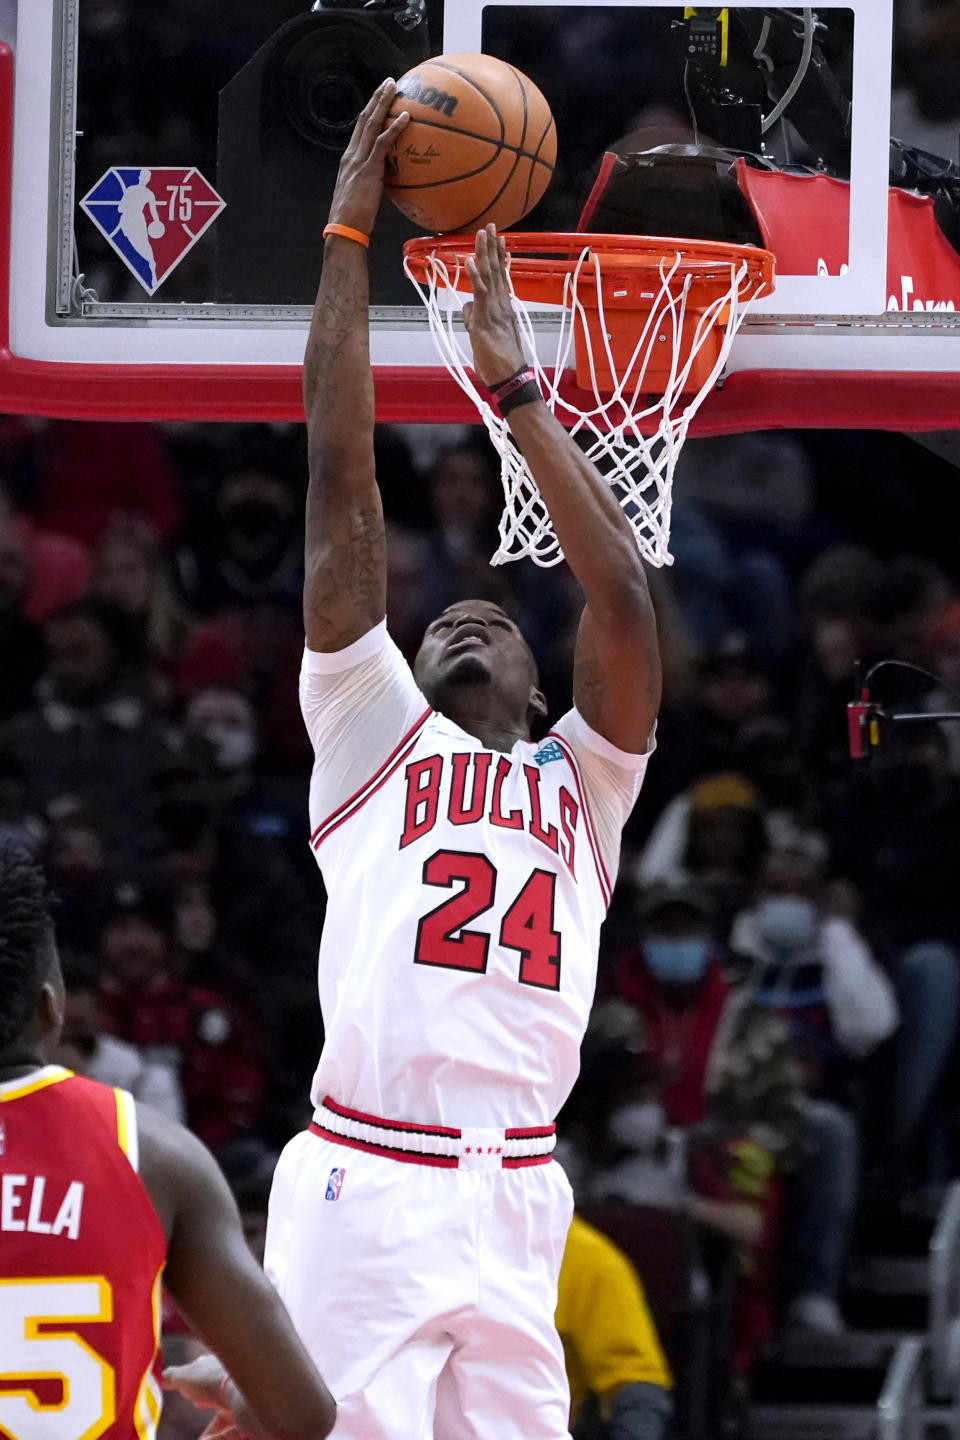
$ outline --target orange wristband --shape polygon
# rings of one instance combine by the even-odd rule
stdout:
[[[360,244],[365,248],[369,248],[369,236],[360,231],[353,228],[335,223],[328,223],[322,233],[324,239],[333,234],[352,240]]]

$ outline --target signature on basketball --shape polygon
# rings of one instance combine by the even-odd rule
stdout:
[[[440,151],[429,144],[424,150],[420,150],[416,145],[411,143],[404,147],[401,153],[403,158],[414,164],[428,164],[433,160],[440,157]]]

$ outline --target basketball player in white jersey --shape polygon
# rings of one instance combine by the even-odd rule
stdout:
[[[632,529],[608,488],[532,389],[509,412],[510,429],[530,464],[563,550],[587,598],[576,646],[573,705],[538,746],[529,731],[546,714],[533,657],[516,625],[494,603],[464,600],[429,625],[412,673],[385,630],[385,540],[374,462],[366,248],[381,196],[384,156],[406,119],[383,128],[395,88],[390,80],[364,110],[341,166],[304,370],[310,468],[306,521],[305,650],[299,692],[316,759],[310,786],[312,845],[330,894],[318,968],[326,1040],[313,1085],[314,1123],[286,1147],[275,1176],[267,1238],[266,1265],[338,1402],[337,1440],[555,1440],[567,1434],[568,1401],[561,1348],[553,1325],[557,1276],[572,1208],[569,1184],[551,1157],[554,1118],[573,1085],[594,988],[599,932],[616,876],[621,828],[640,790],[659,700],[660,675],[653,613]],[[524,367],[507,288],[503,250],[491,228],[477,236],[472,308],[465,315],[478,375],[492,388]]]

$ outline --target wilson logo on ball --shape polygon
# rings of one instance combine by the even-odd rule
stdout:
[[[391,120],[406,109],[410,119],[394,141],[385,176],[386,194],[416,226],[435,233],[471,230],[492,221],[500,230],[514,224],[537,204],[550,181],[556,157],[556,129],[547,100],[530,79],[506,63],[488,55],[455,53],[426,60],[400,79],[390,113]]]
[[[419,76],[415,74],[406,78],[402,88],[397,91],[398,98],[415,100],[425,107],[451,117],[459,104],[459,98],[433,86],[423,86]]]

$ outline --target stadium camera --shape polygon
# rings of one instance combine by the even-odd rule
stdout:
[[[315,0],[311,13],[319,22],[303,29],[294,21],[287,43],[277,36],[271,63],[287,120],[306,141],[342,152],[358,114],[377,85],[391,73],[401,74],[428,54],[425,0],[374,0],[363,7],[340,0]]]
[[[387,75],[400,76],[430,56],[426,0],[372,0],[368,3],[317,0],[311,9],[282,25],[224,87],[220,94],[218,137],[218,189],[227,204],[217,228],[216,295],[221,303],[241,302],[254,295],[259,303],[309,303],[315,294],[318,268],[317,239],[329,206],[339,162],[360,110]],[[379,232],[395,246],[414,232],[398,214],[384,214]]]

